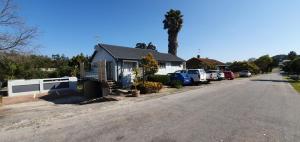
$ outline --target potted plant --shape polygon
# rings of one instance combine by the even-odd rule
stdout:
[[[133,84],[134,88],[131,90],[132,94],[132,96],[136,97],[140,96],[140,92],[137,88],[137,87],[139,84],[139,80],[140,72],[138,68],[135,68],[133,71],[134,79],[133,80]]]

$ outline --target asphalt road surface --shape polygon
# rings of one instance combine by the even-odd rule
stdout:
[[[144,101],[142,101],[116,108],[109,111],[90,111],[83,115],[66,119],[58,120],[46,126],[36,127],[30,126],[17,129],[1,131],[0,138],[0,142],[13,141],[26,141],[30,142],[37,141],[70,141],[85,142],[89,141],[106,142],[116,141],[133,142],[239,142],[300,142],[300,95],[295,92],[287,82],[286,83],[278,73],[273,73],[248,79],[239,79],[232,81],[223,81],[194,90]],[[76,106],[73,107],[76,111]]]

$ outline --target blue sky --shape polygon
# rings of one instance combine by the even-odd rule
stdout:
[[[292,50],[300,53],[300,0],[146,0],[37,0],[14,0],[19,7],[19,15],[25,19],[28,25],[36,26],[40,29],[40,34],[34,42],[43,47],[39,49],[39,54],[48,55],[59,53],[71,56],[81,53],[91,55],[95,44],[99,42],[110,44],[128,46],[132,47],[138,42],[151,42],[155,44],[160,52],[167,52],[168,44],[167,33],[163,28],[162,20],[164,19],[164,15],[170,8],[181,10],[184,16],[184,24],[178,38],[179,43],[178,56],[188,59],[200,53],[201,57],[207,57],[217,59],[225,62],[237,60],[245,60],[252,57],[258,57],[265,54],[276,55],[276,54],[287,53]]]

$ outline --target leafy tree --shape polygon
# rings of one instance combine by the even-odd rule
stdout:
[[[295,58],[292,62],[291,60],[290,67],[291,71],[296,74],[299,75],[300,75],[300,58]]]
[[[183,23],[183,15],[182,15],[180,10],[175,10],[171,9],[170,12],[169,10],[165,16],[165,19],[163,20],[164,28],[168,30],[168,47],[169,49],[168,53],[175,55],[177,55],[178,42],[177,41],[178,34],[182,27]]]
[[[288,58],[289,60],[293,60],[297,57],[297,53],[295,51],[291,51],[290,53],[289,51]]]
[[[279,54],[281,55],[276,55],[272,57],[273,62],[272,66],[274,67],[278,67],[280,62],[282,62],[284,60],[288,59],[288,56],[287,55]]]
[[[249,57],[248,62],[253,62],[257,59],[255,58],[250,58]]]
[[[152,44],[152,42],[150,42],[149,44],[148,42],[148,46],[146,43],[137,43],[135,48],[145,49],[149,49],[157,51],[156,50],[156,46]]]
[[[273,71],[272,70],[272,62],[273,62],[271,57],[269,55],[266,55],[262,56],[253,62],[260,68],[260,70],[264,73]]]
[[[257,74],[259,73],[259,69],[256,65],[256,64],[250,62],[242,61],[244,62],[237,61],[233,62],[228,68],[232,71],[235,72],[239,72],[243,70],[248,70],[252,73]]]
[[[147,44],[145,43],[137,43],[135,48],[146,49],[147,49]]]
[[[78,77],[80,76],[80,72],[79,67],[80,67],[80,63],[84,63],[86,69],[89,68],[89,64],[88,57],[83,55],[83,53],[79,53],[81,54],[74,56],[70,59],[69,64],[72,69],[71,74],[72,76],[76,76]]]
[[[148,54],[144,57],[142,58],[141,63],[141,67],[143,67],[144,72],[143,70],[145,77],[144,75],[144,79],[148,77],[146,76],[153,75],[158,71],[158,62],[156,61],[151,53],[150,53]]]
[[[155,50],[156,52],[156,46],[151,43],[153,42],[150,42],[149,44],[148,42],[147,49]]]

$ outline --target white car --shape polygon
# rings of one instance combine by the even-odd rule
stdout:
[[[242,70],[244,71],[239,72],[239,76],[242,77],[251,77],[251,75],[252,75],[250,71],[246,70]]]
[[[197,83],[209,83],[209,80],[207,80],[206,73],[204,69],[188,69],[187,72],[187,74],[191,77],[192,81],[192,82]]]
[[[224,80],[225,79],[225,75],[222,71],[218,70],[209,70],[208,73],[210,73],[211,76],[213,76],[211,80]]]
[[[219,73],[213,70],[210,70],[206,72],[207,81],[208,80],[210,81],[219,80],[218,74]]]

